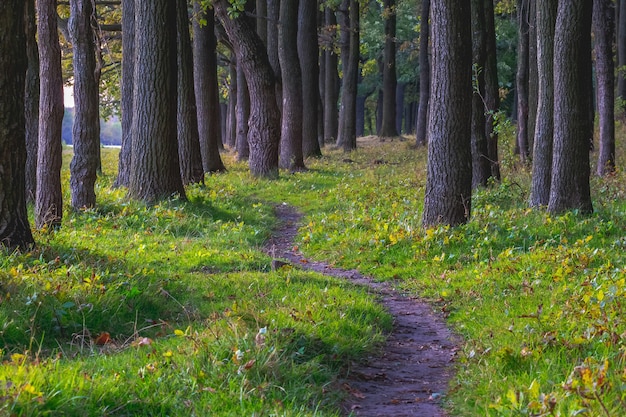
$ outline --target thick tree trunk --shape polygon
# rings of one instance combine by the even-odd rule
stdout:
[[[429,139],[428,154],[427,181],[424,204],[423,223],[426,228],[440,224],[458,225],[467,221],[471,211],[471,188],[472,176],[470,134],[471,124],[471,102],[472,98],[471,69],[472,64],[471,41],[470,3],[453,0],[441,0],[433,2],[431,11],[432,25],[432,64],[433,76],[431,88],[428,135]]]
[[[40,70],[40,115],[37,172],[37,184],[35,214],[35,224],[38,229],[60,227],[63,211],[63,200],[60,174],[62,162],[62,142],[61,138],[64,109],[63,96],[63,83],[61,67],[61,54],[57,29],[57,21],[56,0],[37,0],[37,13],[39,21],[38,31]]]
[[[114,185],[117,187],[128,187],[130,180],[132,141],[133,100],[134,78],[135,54],[135,0],[122,0],[122,48],[123,52],[122,61],[121,104],[121,122],[122,130],[121,147],[118,162],[118,174]]]
[[[96,24],[91,0],[73,0],[70,4],[71,13],[68,26],[73,49],[74,83],[75,115],[72,133],[74,154],[70,166],[70,173],[71,205],[76,210],[95,207],[96,203],[95,185],[99,163],[100,136],[99,91],[96,75],[95,35],[92,29]]]
[[[275,77],[262,41],[256,33],[254,25],[245,16],[241,15],[231,18],[228,12],[229,4],[228,0],[214,0],[213,4],[217,15],[234,47],[238,64],[243,69],[250,94],[250,116],[248,138],[250,149],[250,155],[249,164],[251,173],[255,176],[266,177],[276,177],[278,173],[278,139],[280,135],[280,113],[276,102],[275,87]]]
[[[485,19],[486,29],[485,33],[486,37],[486,56],[484,72],[485,78],[486,135],[488,146],[488,156],[491,169],[491,175],[497,182],[501,179],[498,149],[498,134],[495,128],[495,116],[499,111],[500,102],[499,95],[499,85],[497,69],[497,60],[496,37],[495,27],[494,0],[484,0]]]
[[[597,175],[602,176],[615,170],[615,108],[613,42],[614,38],[614,10],[612,0],[595,0],[593,14],[593,28],[595,43],[596,71],[597,99],[597,105],[599,116],[599,149],[597,167]]]
[[[293,172],[303,170],[304,166],[302,145],[303,121],[302,77],[298,55],[298,18],[299,0],[290,0],[281,2],[280,9],[279,42],[278,50],[283,82],[283,104],[280,151],[280,166]]]
[[[385,41],[383,55],[383,71],[382,75],[383,83],[383,100],[382,121],[381,130],[379,134],[381,138],[398,136],[399,132],[397,128],[396,117],[396,88],[397,84],[396,65],[396,0],[384,0],[383,5],[384,27]]]
[[[319,90],[319,51],[317,35],[317,0],[300,0],[298,15],[298,37],[297,48],[302,79],[302,105],[303,113],[302,136],[302,149],[304,157],[314,157],[321,156],[321,152],[318,137],[318,107],[320,99]]]
[[[424,146],[427,142],[427,131],[428,111],[430,92],[430,76],[429,47],[430,27],[429,23],[430,7],[430,0],[422,0],[422,6],[420,16],[420,39],[419,62],[419,68],[420,72],[419,79],[419,103],[416,130],[416,146]]]
[[[591,213],[593,209],[590,194],[589,140],[593,129],[588,117],[591,99],[588,94],[588,80],[591,76],[590,66],[591,46],[591,32],[592,0],[587,0],[559,2],[555,30],[554,89],[560,93],[555,95],[554,112],[554,149],[551,188],[548,211],[552,213],[557,213],[571,209],[576,209],[583,213]]]
[[[25,97],[26,141],[26,150],[25,185],[27,203],[35,203],[36,187],[38,138],[39,122],[39,103],[40,89],[38,48],[36,39],[35,0],[26,0],[24,3],[25,18],[26,48],[28,64],[26,72]]]
[[[195,80],[194,73],[194,60],[189,29],[189,22],[187,0],[176,0],[177,32],[177,64],[178,69],[177,76],[178,83],[177,88],[177,131],[180,172],[183,185],[198,183],[203,183],[204,175],[202,160],[200,138],[198,131],[198,119],[194,84]]]
[[[193,67],[195,90],[195,101],[197,108],[197,116],[202,165],[204,172],[209,173],[226,171],[219,152],[220,145],[222,141],[221,134],[221,124],[217,67],[217,42],[214,31],[215,21],[213,10],[203,11],[199,1],[194,1],[194,11],[193,28],[194,32],[193,45],[194,50]],[[199,19],[207,20],[205,25],[199,25]]]
[[[553,64],[554,60],[554,33],[556,20],[558,0],[546,0],[538,3],[536,20],[538,37],[537,42],[538,88],[538,101],[537,122],[535,126],[531,192],[530,197],[530,207],[544,207],[548,205],[551,185],[552,159],[553,154],[554,108]]]
[[[149,2],[140,1],[135,4],[136,27],[135,38],[136,56],[135,65],[133,99],[132,150],[129,197],[151,203],[175,194],[185,198],[179,165],[176,125],[177,115],[177,104],[176,3],[169,0],[153,0]]]
[[[255,10],[256,18],[256,31],[263,43],[267,46],[267,0],[256,0],[256,6]]]
[[[337,141],[338,127],[338,108],[339,90],[338,57],[334,50],[334,45],[335,35],[334,31],[328,30],[330,39],[324,53],[325,76],[324,101],[324,141],[327,143],[333,143]],[[330,7],[325,7],[325,22],[326,28],[333,28],[336,24],[336,19],[335,14]]]
[[[25,106],[24,102],[25,76],[27,65],[26,44],[24,26],[24,0],[4,0],[0,5],[0,98],[0,164],[2,171],[0,178],[0,244],[9,250],[20,249],[29,249],[34,243],[28,220],[25,193],[25,173],[24,169],[26,160],[25,131]]]
[[[276,84],[275,89],[278,109],[282,113],[282,75],[280,65],[279,54],[278,50],[279,46],[279,37],[278,32],[280,8],[281,0],[267,0],[267,12],[268,16],[267,23],[267,39],[266,46],[269,62],[275,75]]]
[[[518,40],[517,63],[516,88],[517,96],[517,134],[516,151],[519,155],[522,163],[527,163],[529,154],[528,141],[528,122],[529,102],[528,91],[529,69],[529,26],[528,22],[529,14],[529,0],[518,0],[518,6],[517,10],[518,16]]]
[[[360,16],[358,0],[349,0],[349,53],[346,61],[347,65],[344,71],[344,77],[341,102],[340,123],[343,127],[339,132],[338,144],[346,153],[356,148],[356,105],[358,73],[360,50],[360,46],[359,42],[360,38],[359,20]]]
[[[473,61],[473,85],[472,108],[471,137],[472,163],[472,188],[486,187],[491,174],[491,167],[488,156],[488,147],[485,126],[486,122],[485,113],[485,104],[483,101],[485,94],[485,76],[484,71],[486,60],[486,28],[484,4],[484,0],[471,0],[472,47]]]
[[[229,65],[229,76],[230,84],[229,82],[228,108],[226,144],[232,149],[236,149],[237,123],[237,99],[238,95],[237,82],[237,67],[234,52],[231,52],[231,61]]]
[[[528,119],[527,123],[528,157],[528,163],[532,162],[532,156],[535,128],[537,115],[538,97],[538,82],[537,59],[537,26],[534,16],[536,16],[536,7],[537,0],[529,0],[529,30],[528,35],[529,39],[528,54]]]
[[[248,161],[250,156],[250,151],[248,139],[248,134],[250,114],[250,100],[251,100],[243,68],[237,63],[236,79],[237,89],[236,112],[236,139],[237,161]]]
[[[618,60],[617,85],[617,95],[620,101],[622,108],[622,114],[626,108],[626,31],[626,0],[616,0],[619,8],[619,18],[617,26],[617,56]]]

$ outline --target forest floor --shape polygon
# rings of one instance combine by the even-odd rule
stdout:
[[[364,287],[378,296],[381,303],[394,318],[393,327],[380,351],[360,363],[349,364],[345,378],[340,382],[347,395],[342,407],[346,414],[357,416],[397,416],[445,417],[446,413],[441,407],[449,381],[453,374],[453,363],[459,340],[447,327],[443,318],[433,312],[430,305],[418,299],[401,294],[388,282],[378,282],[353,270],[337,269],[322,261],[308,260],[300,253],[294,242],[302,216],[295,208],[286,204],[276,206],[276,213],[280,225],[264,248],[273,259],[273,267],[280,268],[284,259],[293,266],[348,280]]]

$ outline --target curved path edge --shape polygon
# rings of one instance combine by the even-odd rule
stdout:
[[[446,413],[440,406],[453,374],[453,363],[459,340],[447,327],[443,318],[433,312],[430,305],[419,299],[400,294],[387,282],[379,282],[356,271],[334,268],[326,263],[306,259],[293,245],[302,216],[294,207],[284,203],[276,206],[275,211],[280,224],[265,246],[265,252],[273,258],[273,267],[281,265],[281,259],[301,268],[344,279],[367,288],[378,296],[381,303],[393,317],[394,322],[392,330],[378,355],[369,357],[362,363],[352,363],[341,385],[348,395],[342,407],[346,415],[359,416],[395,416],[446,417]]]

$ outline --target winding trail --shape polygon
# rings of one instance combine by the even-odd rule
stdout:
[[[345,279],[366,287],[380,297],[380,302],[394,318],[394,324],[380,355],[367,358],[364,363],[351,364],[348,374],[342,382],[342,386],[349,394],[342,408],[346,415],[358,416],[431,417],[447,417],[440,405],[453,372],[452,366],[458,340],[446,326],[443,318],[433,313],[431,307],[423,301],[400,294],[388,282],[378,282],[353,270],[345,270],[334,268],[323,262],[307,260],[293,247],[302,215],[293,207],[283,203],[275,208],[280,225],[266,245],[265,250],[274,259],[273,266],[283,259],[302,268]]]

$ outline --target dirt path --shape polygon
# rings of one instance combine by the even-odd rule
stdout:
[[[349,395],[343,406],[346,415],[361,416],[395,416],[443,417],[447,414],[439,407],[452,374],[451,366],[456,349],[454,336],[446,326],[444,320],[433,313],[429,305],[419,300],[401,295],[388,283],[380,283],[353,270],[345,270],[334,268],[325,263],[306,260],[294,247],[294,241],[302,215],[293,207],[283,204],[276,207],[276,212],[281,224],[266,246],[266,252],[275,259],[274,264],[280,265],[280,258],[300,267],[342,278],[367,287],[380,296],[380,301],[394,318],[394,325],[380,356],[367,358],[365,363],[352,364],[342,385]]]

